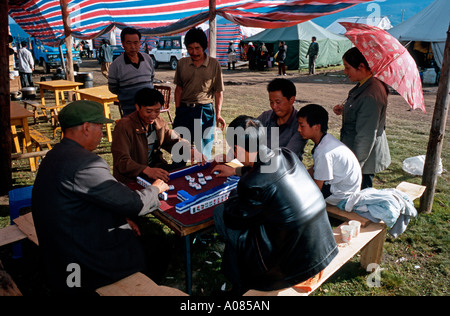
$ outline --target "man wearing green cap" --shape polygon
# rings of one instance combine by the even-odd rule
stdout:
[[[138,191],[133,191],[126,186],[116,181],[111,174],[107,162],[92,152],[98,145],[103,135],[102,125],[113,121],[104,117],[103,108],[99,103],[90,101],[74,101],[60,111],[58,118],[65,136],[44,158],[37,173],[32,195],[32,213],[50,286],[55,294],[93,294],[96,288],[112,283],[138,271],[147,272],[144,252],[140,243],[128,224],[128,218],[146,214],[158,208],[160,204],[157,195],[168,189],[168,185],[161,180],[157,180],[148,188]]]

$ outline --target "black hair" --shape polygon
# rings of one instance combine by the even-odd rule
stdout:
[[[204,51],[207,49],[207,38],[205,32],[200,28],[192,28],[186,33],[184,43],[187,49],[187,46],[193,43],[199,43],[202,47]]]
[[[136,93],[135,98],[135,102],[139,107],[140,108],[143,106],[153,106],[157,104],[155,103],[160,103],[162,107],[164,104],[164,97],[161,92],[155,89],[147,88],[143,88]]]
[[[328,127],[328,122],[329,116],[327,110],[320,105],[316,104],[308,104],[299,109],[297,113],[297,118],[305,118],[307,122],[311,127],[317,124],[321,124],[321,132],[327,133]]]
[[[370,70],[370,68],[367,61],[364,56],[359,50],[359,49],[355,47],[351,47],[343,56],[342,59],[346,61],[349,65],[356,69],[357,68],[359,67],[361,63],[369,70]]]
[[[228,126],[226,136],[227,142],[230,147],[234,148],[234,145],[237,145],[243,148],[248,152],[259,152],[261,145],[266,143],[265,134],[266,136],[265,130],[262,124],[258,119],[245,115],[240,115],[233,120]]]
[[[125,40],[125,35],[128,35],[137,34],[139,38],[140,41],[141,37],[141,33],[136,29],[129,27],[127,27],[123,29],[120,36],[121,37],[121,41],[124,42]]]
[[[22,41],[21,43],[21,47],[26,47],[28,43],[26,41]]]
[[[285,97],[289,100],[291,97],[295,97],[296,95],[296,88],[293,82],[290,80],[282,78],[278,78],[274,79],[268,84],[267,89],[268,92],[281,91],[284,97]]]

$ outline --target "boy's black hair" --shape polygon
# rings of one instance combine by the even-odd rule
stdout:
[[[278,78],[274,79],[268,84],[267,89],[268,92],[281,91],[284,97],[285,97],[289,100],[291,97],[295,97],[296,95],[296,88],[293,82],[290,80],[282,78]]]
[[[192,28],[187,32],[185,36],[184,43],[187,49],[187,46],[193,43],[199,43],[202,47],[204,51],[207,49],[207,38],[205,32],[200,28]]]
[[[329,118],[327,110],[320,105],[316,104],[308,104],[301,108],[297,113],[297,118],[305,118],[310,127],[314,126],[312,125],[321,124],[321,132],[327,133],[328,127],[328,118]]]
[[[155,103],[160,103],[162,107],[164,104],[164,97],[161,92],[155,89],[147,88],[143,88],[136,93],[135,98],[135,102],[139,107],[140,108],[143,106],[153,106],[157,104]]]
[[[141,37],[141,33],[136,29],[129,27],[127,27],[123,29],[120,36],[121,37],[121,41],[124,42],[125,40],[125,35],[137,34],[139,38],[140,41]]]

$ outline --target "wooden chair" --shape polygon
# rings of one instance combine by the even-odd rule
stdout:
[[[165,112],[167,113],[169,118],[170,124],[173,124],[173,121],[169,110],[170,104],[171,91],[171,87],[170,86],[158,85],[154,85],[154,88],[162,93],[164,97],[165,103],[163,107],[161,108],[161,112]]]

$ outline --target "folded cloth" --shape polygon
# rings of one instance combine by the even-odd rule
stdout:
[[[388,232],[394,237],[396,237],[404,231],[409,222],[411,217],[417,217],[417,212],[412,201],[407,194],[396,189],[381,189],[367,188],[351,195],[348,199],[340,201],[337,206],[342,210],[349,212],[353,211],[358,214],[375,222],[383,221],[391,230]]]

